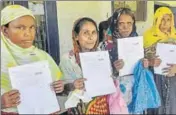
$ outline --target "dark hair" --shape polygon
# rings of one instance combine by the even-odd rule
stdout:
[[[111,17],[110,17],[105,21],[103,21],[99,23],[99,41],[102,42],[103,41],[103,37],[104,35],[103,30],[107,30],[111,23]]]
[[[98,31],[98,28],[96,23],[93,19],[86,17],[82,17],[84,18],[79,19],[77,23],[76,21],[74,28],[73,29],[73,33],[74,31],[75,35],[78,35],[79,34],[82,27],[86,22],[92,22],[94,26],[95,26],[97,31]]]
[[[5,24],[4,26],[8,28],[9,27],[9,23]]]
[[[104,30],[107,30],[109,25],[108,26],[108,21],[102,21],[101,23],[100,21],[99,28],[99,42],[102,42],[104,37]]]
[[[128,8],[120,8],[116,10],[113,14],[111,20],[110,29],[112,34],[113,46],[110,52],[111,58],[111,62],[113,66],[112,66],[113,68],[113,73],[116,75],[118,75],[118,72],[116,70],[114,65],[113,65],[114,61],[118,59],[119,58],[118,55],[117,50],[118,46],[116,38],[117,40],[119,36],[120,37],[119,34],[120,36],[119,30],[118,26],[119,18],[122,14],[125,14],[131,16],[134,21],[133,26],[133,28],[131,34],[128,36],[137,36],[135,22],[135,17],[132,11]],[[117,35],[118,33],[119,35]]]
[[[133,11],[132,13],[131,9],[127,8],[121,8],[117,9],[114,13],[112,17],[111,23],[111,27],[110,28],[112,32],[113,33],[116,27],[117,25],[118,27],[119,17],[123,14],[125,14],[131,16],[134,21],[133,26],[133,31],[136,31],[135,21],[135,17]],[[118,28],[117,29],[118,31]]]

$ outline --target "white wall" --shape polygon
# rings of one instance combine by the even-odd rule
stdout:
[[[166,0],[164,1],[157,1],[158,3],[162,3],[167,4],[172,7],[176,7],[176,0],[170,1]]]
[[[111,9],[110,11],[111,7],[108,1],[71,1],[73,2],[67,1],[57,1],[57,5],[58,21],[59,29],[60,47],[60,53],[61,55],[66,52],[68,52],[71,48],[72,50],[72,39],[71,37],[72,33],[72,29],[74,21],[81,17],[85,17],[83,16],[89,17],[93,19],[99,24],[100,21],[107,19],[107,13],[110,17]]]
[[[82,17],[86,16],[94,19],[97,23],[98,24],[102,21],[107,19],[107,18],[111,16],[111,1],[70,1],[57,1],[57,10],[59,30],[60,46],[60,54],[63,55],[61,54],[68,52],[71,48],[72,50],[72,39],[71,37],[72,33],[72,29],[74,21],[81,17]],[[147,29],[152,26],[153,20],[154,6],[154,2],[152,1],[148,1],[147,4],[147,21],[143,22],[138,22],[136,23],[137,27],[137,31],[139,35],[143,35],[143,32]]]

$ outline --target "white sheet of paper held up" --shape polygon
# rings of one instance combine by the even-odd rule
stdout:
[[[56,112],[60,110],[60,107],[57,100],[55,92],[51,89],[52,78],[48,63],[47,61],[39,61],[41,62],[30,63],[32,64],[27,64],[10,68],[9,69],[9,73],[13,89],[18,89],[20,93],[20,100],[21,102],[17,108],[18,108],[19,115],[20,114],[48,114]]]
[[[123,59],[124,63],[124,67],[119,71],[119,76],[123,76],[133,74],[134,68],[136,64],[140,59],[144,58],[143,40],[143,39],[142,35],[137,37],[132,37],[120,39],[119,38],[117,42],[118,50],[118,57],[119,59]]]
[[[110,63],[109,55],[108,51],[98,51],[96,52],[92,52],[80,53],[80,58],[83,75],[83,77],[87,79],[85,82],[85,86],[87,94],[91,97],[99,96],[114,93],[115,91],[115,86],[113,82],[113,80],[111,76],[112,75],[112,71]]]
[[[159,57],[162,61],[159,67],[155,67],[154,70],[156,74],[165,75],[168,73],[163,73],[163,70],[161,70],[168,67],[167,64],[176,64],[176,45],[169,44],[159,43],[158,43],[156,47],[156,55],[159,56]]]

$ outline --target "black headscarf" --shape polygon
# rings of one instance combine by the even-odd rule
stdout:
[[[136,33],[135,17],[132,11],[128,8],[120,8],[116,10],[113,14],[111,18],[110,28],[109,26],[109,28],[112,34],[111,36],[112,38],[112,45],[113,45],[111,49],[106,48],[109,50],[112,66],[113,68],[113,72],[116,76],[118,73],[115,68],[113,64],[113,62],[117,60],[118,59],[117,46],[117,39],[122,38],[122,37],[119,32],[118,26],[118,22],[121,15],[123,14],[130,15],[134,21],[133,26],[133,28],[131,34],[130,33],[129,37],[133,37],[138,36],[137,31]]]

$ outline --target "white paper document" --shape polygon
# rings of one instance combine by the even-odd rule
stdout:
[[[19,115],[20,114],[48,114],[53,113],[60,110],[60,109],[56,96],[55,92],[53,91],[51,87],[52,79],[51,74],[48,63],[47,61],[42,61],[34,63],[19,66],[15,67],[9,68],[9,73],[13,89],[15,89],[19,90],[20,94],[20,100],[21,102],[17,108],[18,108]]]
[[[87,79],[85,82],[85,86],[87,94],[91,97],[99,96],[114,93],[116,91],[115,86],[113,82],[113,80],[111,76],[112,75],[112,71],[110,62],[109,55],[108,51],[96,51],[98,52],[94,52],[80,53],[80,57],[81,65],[83,73],[83,77]]]
[[[157,54],[162,61],[159,67],[155,67],[154,69],[156,74],[165,75],[168,73],[163,73],[163,70],[161,70],[168,67],[167,64],[176,64],[176,45],[166,44],[162,43],[158,43],[156,49],[156,56]]]
[[[132,37],[120,39],[119,38],[117,42],[118,50],[118,57],[119,59],[123,59],[124,63],[124,67],[119,71],[119,76],[121,76],[133,74],[134,68],[136,64],[140,59],[144,58],[143,40],[143,39],[142,35],[137,37]]]

